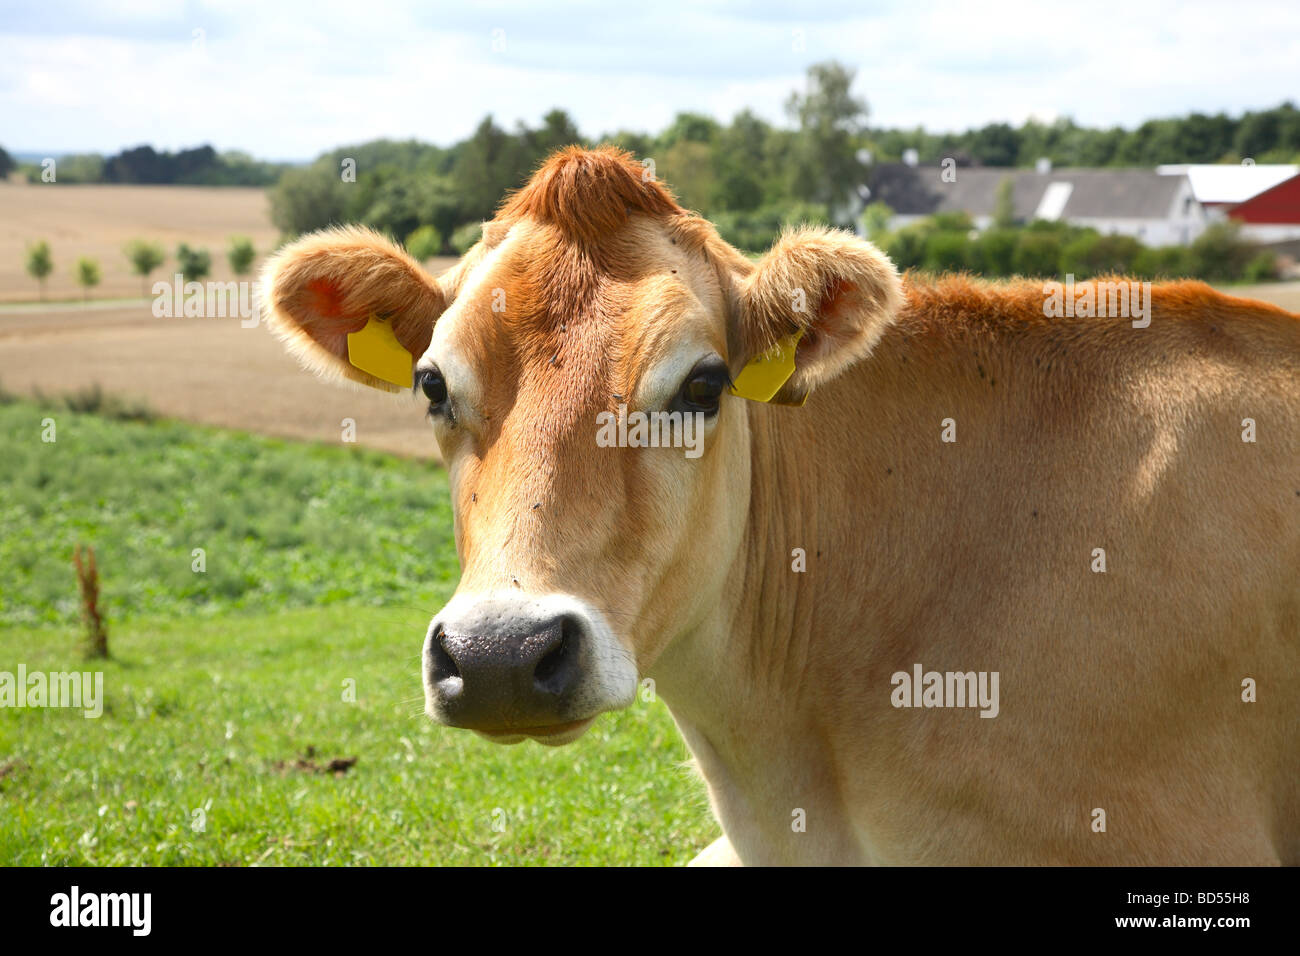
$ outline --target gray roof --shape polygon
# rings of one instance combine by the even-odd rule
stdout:
[[[993,216],[999,183],[1005,178],[1011,177],[1016,219],[1031,220],[1049,184],[1058,182],[1071,184],[1072,188],[1060,219],[1119,218],[1161,219],[1169,216],[1178,192],[1186,183],[1186,176],[1162,175],[1147,169],[1060,168],[1044,174],[1031,169],[996,167],[957,167],[954,182],[943,182],[940,166],[911,166],[897,163],[877,165],[870,182],[871,201],[883,201],[901,215],[927,215],[938,212],[964,211],[974,216]]]

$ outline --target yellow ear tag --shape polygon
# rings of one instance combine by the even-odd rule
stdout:
[[[372,313],[361,330],[347,334],[348,359],[353,366],[382,380],[401,387],[411,387],[413,380],[414,358],[397,339],[390,322]]]
[[[765,352],[749,362],[736,377],[730,392],[740,397],[761,402],[770,402],[795,372],[795,350],[803,333],[802,330],[778,341]]]

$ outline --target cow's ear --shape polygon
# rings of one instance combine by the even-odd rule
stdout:
[[[263,313],[271,329],[304,364],[322,376],[345,378],[391,392],[410,387],[408,368],[428,348],[434,324],[447,305],[443,289],[408,254],[375,232],[357,227],[343,227],[311,234],[283,248],[267,265],[263,273],[261,295]],[[350,354],[348,333],[355,333]]]
[[[844,231],[806,226],[784,234],[739,285],[738,350],[747,362],[799,334],[794,356],[795,371],[774,401],[797,405],[809,391],[867,355],[896,316],[903,302],[902,283],[892,262],[872,244]]]

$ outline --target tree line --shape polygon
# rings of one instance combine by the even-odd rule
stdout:
[[[959,165],[1030,166],[1045,156],[1058,166],[1147,166],[1177,162],[1300,162],[1300,112],[1291,103],[1234,118],[1221,114],[1148,121],[1133,130],[1084,128],[1065,118],[1052,123],[992,124],[952,135],[870,127],[868,104],[851,90],[855,72],[839,63],[811,66],[804,89],[792,92],[786,103],[787,126],[777,126],[745,109],[725,123],[705,115],[683,112],[657,134],[622,129],[588,140],[563,110],[548,112],[539,126],[504,129],[489,115],[468,139],[446,148],[415,141],[377,141],[328,151],[309,166],[287,170],[271,192],[273,222],[288,236],[343,222],[359,222],[444,254],[462,254],[477,238],[480,221],[490,218],[504,194],[521,187],[550,151],[570,143],[619,145],[652,167],[652,173],[670,185],[683,205],[713,220],[723,237],[744,250],[765,249],[788,223],[803,222],[846,224],[859,212],[853,200],[870,175],[870,163],[894,161],[914,149],[923,163],[952,157]]]
[[[141,145],[107,157],[95,153],[73,154],[54,157],[54,181],[72,184],[144,184],[266,187],[273,185],[291,164],[261,161],[239,151],[217,152],[210,144],[177,151],[157,151],[150,145]],[[50,181],[45,162],[18,162],[0,148],[0,180],[16,170],[31,183]]]
[[[169,154],[143,145],[106,158],[91,154],[58,159],[58,182],[271,185],[272,220],[287,237],[339,222],[359,222],[417,244],[430,254],[462,252],[477,239],[478,224],[492,215],[503,195],[521,186],[550,151],[569,144],[615,143],[653,166],[654,175],[670,184],[684,205],[714,220],[725,238],[746,249],[761,249],[790,221],[845,223],[856,210],[853,198],[869,176],[869,163],[895,161],[913,149],[923,163],[952,157],[960,165],[1029,166],[1044,156],[1058,166],[1147,166],[1179,162],[1300,162],[1300,112],[1291,102],[1234,117],[1222,113],[1149,120],[1134,129],[1082,127],[1067,117],[1048,123],[1031,120],[1017,126],[999,122],[953,134],[870,126],[868,102],[853,92],[854,70],[830,61],[810,67],[803,89],[792,91],[785,105],[787,124],[778,126],[745,109],[726,122],[684,111],[658,134],[624,129],[588,139],[564,110],[552,110],[535,126],[520,123],[508,130],[488,115],[468,138],[445,148],[416,140],[380,140],[331,150],[309,164],[296,166],[257,161],[242,153],[218,153],[209,145]],[[38,164],[16,164],[0,149],[0,176],[16,167],[40,181]]]

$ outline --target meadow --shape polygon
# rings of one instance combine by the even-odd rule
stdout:
[[[454,591],[457,573],[445,472],[438,466],[349,447],[290,442],[150,418],[143,410],[116,404],[78,413],[62,403],[8,397],[0,409],[0,671],[104,671],[104,715],[54,708],[0,709],[0,864],[111,865],[414,864],[674,864],[686,862],[719,832],[665,706],[655,699],[601,719],[588,735],[568,748],[504,747],[432,725],[421,714],[419,643],[430,613]],[[79,604],[70,553],[79,542],[96,548],[112,658],[105,663],[82,660]],[[46,418],[55,419],[56,442],[40,440]]]

